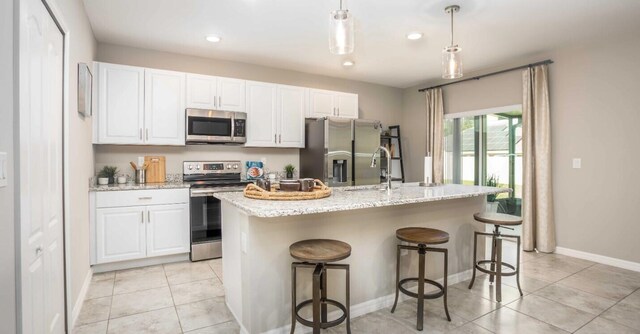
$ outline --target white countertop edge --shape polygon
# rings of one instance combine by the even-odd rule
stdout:
[[[334,205],[324,205],[316,207],[311,206],[301,210],[295,209],[279,209],[252,207],[245,205],[229,197],[237,194],[223,193],[215,194],[214,197],[227,202],[240,209],[250,216],[254,216],[260,218],[272,218],[313,214],[336,212],[360,209],[385,207],[392,206],[430,202],[454,199],[468,198],[508,192],[513,192],[508,188],[499,188],[479,186],[461,186],[473,188],[475,191],[461,194],[427,197],[403,199],[395,199],[387,201],[367,201],[360,203],[341,203]],[[360,186],[333,188],[333,192],[348,192],[357,189],[366,189],[371,188],[371,191],[380,192],[379,186]],[[305,201],[274,201],[251,199],[242,197],[242,200],[270,203],[276,202],[285,205],[289,202],[307,202]],[[391,191],[397,191],[404,187],[411,187],[413,184],[403,184],[405,185]],[[308,200],[312,202],[317,200]]]

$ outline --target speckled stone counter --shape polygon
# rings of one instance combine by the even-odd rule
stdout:
[[[241,192],[216,193],[215,197],[227,201],[247,214],[253,216],[267,218],[344,211],[349,210],[410,204],[480,196],[505,192],[509,193],[510,189],[489,187],[457,185],[451,184],[433,187],[421,187],[416,183],[404,183],[406,184],[395,185],[390,192],[379,190],[380,186],[362,186],[334,188],[331,196],[323,199],[299,201],[281,201],[259,200],[246,198]]]
[[[154,183],[140,184],[130,183],[122,184],[100,185],[94,185],[89,187],[89,192],[114,191],[141,190],[164,189],[168,189],[189,188],[191,184],[180,182],[169,182],[165,183]]]

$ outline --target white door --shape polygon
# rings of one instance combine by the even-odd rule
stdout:
[[[245,146],[270,147],[277,147],[277,136],[276,132],[277,126],[277,115],[276,101],[277,85],[268,83],[247,81],[246,86],[246,93],[247,127],[246,131],[247,139]]]
[[[99,70],[98,77],[98,144],[143,144],[144,104],[144,69],[139,67],[101,63],[97,66]]]
[[[149,145],[185,145],[185,73],[151,69],[145,69],[145,108],[144,119],[145,123],[144,138],[144,142]]]
[[[237,79],[219,77],[217,85],[218,107],[217,109],[226,111],[245,112],[245,101],[246,97],[245,86],[245,81]]]
[[[358,94],[353,94],[342,93],[337,96],[337,116],[346,118],[350,118],[357,119],[358,117]]]
[[[217,77],[194,74],[186,74],[187,85],[186,89],[187,93],[187,100],[186,104],[187,108],[206,109],[216,109],[216,105]]]
[[[303,148],[305,145],[305,139],[304,135],[305,131],[305,116],[307,103],[307,95],[308,89],[300,87],[278,85],[278,116],[279,121],[278,132],[278,143],[280,147],[294,147]]]
[[[136,207],[102,208],[96,210],[96,259],[97,263],[105,263],[117,261],[144,258],[146,255],[146,237],[145,233],[146,223],[145,207]]]
[[[334,103],[334,97],[336,93],[331,91],[322,90],[314,89],[310,89],[309,98],[310,100],[309,117],[319,118],[329,116],[336,116],[337,112]]]
[[[173,254],[186,253],[190,251],[189,220],[189,209],[188,204],[173,204],[171,205],[160,205],[150,206],[146,207],[147,213],[147,257]]]
[[[22,327],[24,333],[65,333],[63,209],[63,153],[62,149],[63,133],[63,98],[64,36],[40,0],[20,1],[20,37],[19,48],[20,70],[19,78],[20,84],[19,142],[20,148],[20,228]]]

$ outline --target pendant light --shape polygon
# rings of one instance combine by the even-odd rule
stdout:
[[[461,57],[461,49],[458,45],[454,45],[453,38],[453,19],[454,13],[459,11],[460,7],[457,5],[453,5],[445,8],[445,12],[451,15],[451,41],[450,45],[444,48],[442,52],[442,78],[447,79],[454,79],[459,78],[463,76],[462,62]]]
[[[353,18],[349,11],[343,8],[343,1],[340,0],[340,9],[330,12],[330,36],[329,40],[330,44],[330,51],[332,54],[343,55],[352,53],[354,50],[354,23]]]

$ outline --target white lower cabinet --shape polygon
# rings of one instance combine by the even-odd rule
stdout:
[[[96,231],[97,235],[96,242],[96,252],[98,263],[103,263],[143,258],[146,256],[146,228],[144,220],[144,207],[123,207],[121,208],[105,208],[97,209],[96,214]]]
[[[147,229],[146,233],[147,237],[147,256],[157,256],[182,253],[189,252],[189,208],[188,204],[176,204],[172,205],[160,205],[147,207]]]
[[[91,225],[92,233],[92,264],[98,264],[176,254],[188,253],[190,249],[189,204],[189,189],[169,189],[147,190],[117,191],[91,193],[91,200],[93,213]]]

